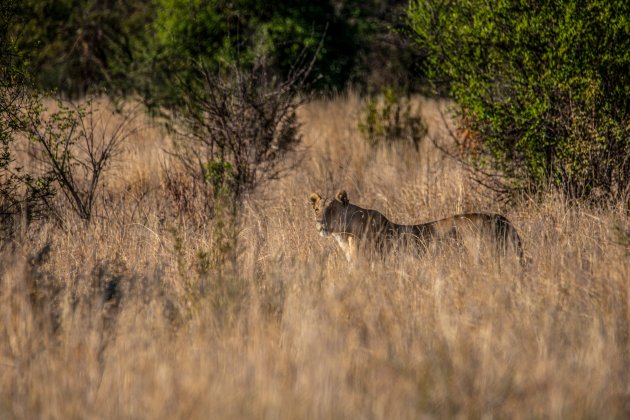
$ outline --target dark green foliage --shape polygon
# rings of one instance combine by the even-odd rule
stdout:
[[[420,143],[427,133],[427,127],[417,110],[413,110],[409,98],[397,95],[393,89],[389,88],[384,90],[383,95],[369,98],[365,100],[359,125],[359,129],[363,137],[369,144],[374,146],[403,141],[407,141],[417,149]]]
[[[16,137],[26,135],[30,115],[40,111],[41,107],[38,96],[31,92],[29,76],[22,56],[9,29],[15,21],[19,5],[17,1],[8,0],[0,4],[0,238],[12,237],[22,219],[27,222],[42,215],[46,212],[48,200],[53,196],[50,177],[43,175],[39,176],[26,172],[15,160],[13,144]]]
[[[58,101],[56,112],[50,111],[44,105],[43,95],[35,88],[26,58],[19,48],[19,43],[10,29],[19,24],[25,5],[17,2],[3,2],[0,8],[0,230],[4,236],[12,236],[20,219],[28,223],[33,219],[50,214],[54,210],[51,201],[57,188],[63,193],[76,214],[87,221],[91,217],[97,190],[103,172],[128,132],[126,125],[130,117],[123,118],[124,122],[116,126],[106,128],[113,131],[106,134],[100,121],[95,120],[91,100],[83,107],[69,107]],[[16,161],[16,149],[22,149],[20,162]]]
[[[318,53],[312,76],[319,79],[314,87],[320,90],[338,90],[348,85],[365,86],[373,82],[403,85],[409,82],[407,76],[411,63],[412,50],[400,41],[400,37],[392,35],[397,24],[402,21],[402,12],[406,2],[377,0],[364,1],[348,0],[339,2],[299,0],[274,2],[270,3],[257,0],[208,1],[161,0],[156,23],[159,45],[157,49],[170,57],[169,50],[179,56],[224,64],[229,63],[251,64],[261,59],[281,77],[286,78],[300,55],[304,52],[308,55]]]
[[[143,78],[148,84],[143,94],[156,104],[171,106],[173,101],[178,99],[169,82],[174,74],[184,79],[194,78],[196,69],[190,63],[197,63],[214,72],[229,68],[238,67],[246,71],[255,65],[262,64],[281,79],[285,79],[302,57],[315,55],[317,59],[312,74],[319,88],[338,88],[350,82],[358,54],[363,48],[355,27],[336,10],[331,2],[296,1],[271,3],[254,0],[223,1],[181,0],[159,0],[157,16],[153,26],[156,36],[155,44],[151,48],[155,53],[153,59],[152,77]]]
[[[17,37],[19,48],[29,60],[30,69],[38,86],[46,90],[57,90],[69,96],[76,96],[97,90],[107,90],[110,95],[133,92],[132,80],[128,76],[143,66],[142,57],[143,45],[145,41],[147,24],[152,21],[154,10],[151,2],[116,0],[24,0],[17,11],[18,20],[12,25],[12,31]]]
[[[309,86],[320,91],[336,91],[349,85],[377,89],[383,84],[407,87],[412,84],[409,70],[414,64],[413,49],[398,35],[406,2],[399,0],[292,1],[266,2],[255,0],[150,0],[26,0],[13,5],[13,20],[8,28],[18,41],[18,49],[27,61],[38,87],[59,92],[74,97],[97,91],[104,91],[113,98],[138,93],[150,103],[163,105],[174,99],[170,84],[173,75],[189,76],[191,62],[200,62],[213,69],[236,64],[244,68],[261,61],[280,78],[286,78],[300,55],[318,55],[312,75],[316,83]]]
[[[459,105],[468,129],[478,135],[486,153],[478,163],[485,169],[493,168],[508,178],[507,188],[513,191],[524,187],[538,189],[551,185],[561,189],[571,197],[597,198],[620,196],[628,192],[630,175],[630,2],[620,0],[538,2],[494,0],[426,0],[412,2],[408,14],[420,48],[426,58],[427,70],[437,87],[450,93]]]
[[[205,165],[204,181],[210,185],[215,196],[215,198],[229,193],[236,188],[232,185],[234,181],[233,176],[233,166],[229,162],[219,159],[212,160]]]

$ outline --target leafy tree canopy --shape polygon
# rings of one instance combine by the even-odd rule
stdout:
[[[54,89],[71,96],[78,96],[95,89],[106,89],[110,96],[125,95],[139,92],[143,95],[162,90],[162,96],[168,96],[168,82],[173,75],[188,76],[192,62],[202,62],[207,66],[216,68],[227,65],[251,66],[254,62],[262,60],[281,77],[286,77],[300,57],[317,58],[312,75],[317,79],[316,90],[338,90],[350,85],[408,83],[413,53],[393,31],[402,19],[405,2],[401,0],[331,1],[286,0],[271,3],[258,0],[70,0],[25,0],[12,12],[15,18],[8,29],[18,40],[17,49],[25,54],[38,85],[46,89]]]
[[[426,63],[426,70],[437,86],[445,89],[460,105],[464,123],[479,136],[490,161],[477,162],[492,166],[510,179],[509,188],[556,186],[573,196],[596,197],[622,194],[630,180],[630,2],[618,0],[534,2],[515,0],[421,0],[412,2],[407,14]]]

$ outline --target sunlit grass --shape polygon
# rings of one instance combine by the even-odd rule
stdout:
[[[629,250],[615,238],[619,225],[627,229],[627,209],[612,207],[606,210],[567,205],[561,197],[549,196],[506,207],[472,182],[464,171],[425,142],[418,151],[402,146],[373,150],[364,143],[357,130],[359,99],[351,95],[334,100],[311,103],[301,110],[303,141],[300,166],[248,199],[233,231],[229,215],[206,221],[198,201],[181,214],[164,186],[164,171],[174,170],[167,137],[158,127],[141,127],[106,180],[105,198],[88,228],[67,213],[63,227],[52,223],[34,224],[23,238],[4,246],[0,261],[0,418],[291,418],[548,417],[609,418],[630,416]],[[343,187],[354,203],[378,209],[398,223],[417,223],[463,211],[478,210],[503,212],[519,230],[530,262],[524,270],[517,264],[498,265],[454,254],[439,254],[420,259],[402,257],[376,263],[365,260],[350,268],[334,241],[318,236],[307,196],[314,191],[330,195]],[[433,139],[444,135],[439,102],[419,101]]]

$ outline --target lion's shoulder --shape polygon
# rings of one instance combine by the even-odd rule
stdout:
[[[348,204],[346,208],[340,209],[339,217],[343,218],[348,232],[357,235],[363,235],[367,234],[370,237],[372,237],[384,234],[388,227],[394,224],[388,220],[387,217],[377,210],[372,209],[353,204]]]

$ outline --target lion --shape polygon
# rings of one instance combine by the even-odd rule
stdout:
[[[522,263],[523,251],[521,239],[513,225],[502,215],[490,213],[472,213],[460,214],[431,222],[413,225],[405,225],[392,222],[377,210],[363,208],[350,203],[346,191],[339,191],[333,199],[327,200],[317,193],[313,193],[308,197],[316,216],[316,226],[321,236],[335,238],[350,264],[355,261],[359,250],[370,251],[383,257],[398,249],[404,248],[414,250],[420,255],[440,245],[449,244],[463,245],[467,248],[472,244],[478,246],[485,241],[492,244],[495,251],[504,256],[511,246]]]

